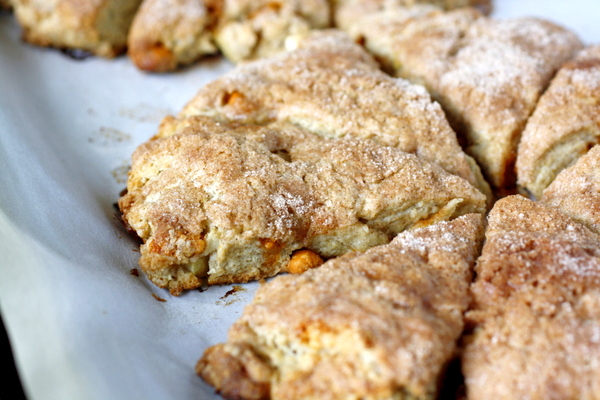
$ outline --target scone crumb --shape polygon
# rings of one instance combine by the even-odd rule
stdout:
[[[166,302],[166,300],[160,297],[154,293],[152,293],[152,295],[157,301],[162,302]]]

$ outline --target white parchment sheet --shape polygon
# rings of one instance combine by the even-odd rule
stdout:
[[[219,59],[211,59],[175,74],[151,75],[137,71],[125,56],[112,61],[95,58],[76,61],[57,51],[37,48],[21,43],[19,28],[10,14],[1,14],[0,19],[0,308],[12,345],[24,389],[29,399],[114,399],[218,399],[213,390],[194,375],[194,365],[206,347],[225,340],[227,330],[253,296],[257,283],[243,285],[244,290],[229,295],[230,286],[212,287],[204,292],[193,291],[176,298],[129,272],[137,266],[137,244],[124,233],[113,207],[125,185],[126,172],[133,149],[154,134],[163,116],[177,113],[202,85],[230,69],[231,65]],[[495,18],[531,15],[545,17],[575,30],[586,43],[600,42],[600,0],[569,2],[562,0],[495,0]],[[167,301],[158,301],[152,293]]]

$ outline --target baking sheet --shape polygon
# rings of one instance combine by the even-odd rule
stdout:
[[[36,48],[20,42],[20,31],[11,14],[1,14],[0,25],[0,306],[24,388],[29,399],[218,399],[213,390],[194,375],[194,365],[206,347],[225,340],[227,330],[253,296],[257,283],[243,285],[243,290],[231,293],[232,286],[210,287],[206,292],[192,291],[176,298],[130,272],[137,267],[137,244],[125,234],[115,214],[114,204],[124,186],[129,159],[135,147],[154,134],[163,116],[176,113],[203,85],[231,68],[230,63],[212,58],[176,74],[151,75],[140,72],[124,57],[114,60],[91,58],[79,62],[56,51]],[[600,1],[495,0],[495,18],[531,15],[547,18],[575,30],[586,43],[600,42]]]

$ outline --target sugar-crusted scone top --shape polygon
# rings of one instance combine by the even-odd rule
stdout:
[[[539,400],[552,398],[569,399],[597,398],[600,388],[600,371],[597,367],[600,353],[597,343],[600,330],[600,237],[560,212],[520,196],[511,196],[498,201],[490,213],[485,245],[476,267],[477,278],[472,286],[473,302],[466,318],[472,332],[467,338],[462,360],[468,398],[475,400],[491,399],[506,400],[520,398]]]
[[[354,27],[361,24],[361,20],[366,16],[373,14],[385,13],[389,15],[397,13],[412,12],[412,10],[424,9],[437,10],[450,10],[458,8],[473,7],[486,14],[490,13],[492,9],[492,0],[382,0],[333,0],[333,22],[335,27],[348,32],[352,31]]]
[[[425,85],[444,108],[453,127],[466,142],[466,151],[478,161],[486,177],[495,188],[502,189],[515,184],[515,178],[513,170],[517,147],[521,132],[540,95],[557,69],[581,48],[582,44],[574,33],[550,22],[534,18],[520,18],[505,20],[495,20],[484,16],[473,9],[463,9],[446,12],[421,7],[409,10],[385,11],[364,16],[348,29],[352,36],[361,40],[369,51],[376,55],[394,74]]]
[[[322,138],[287,124],[272,125],[268,127],[224,125],[205,117],[192,117],[182,120],[172,120],[171,135],[156,138],[140,146],[134,155],[127,193],[119,202],[125,221],[146,243],[142,246],[140,264],[152,281],[176,294],[183,289],[197,287],[204,278],[209,284],[247,281],[267,277],[286,270],[293,251],[307,248],[323,257],[337,256],[351,250],[364,250],[375,245],[388,242],[395,234],[411,227],[428,224],[471,212],[485,212],[485,196],[463,179],[447,173],[439,167],[393,148],[362,140]]]
[[[456,349],[456,340],[462,331],[463,321],[462,315],[469,302],[468,289],[473,265],[483,238],[483,216],[471,214],[423,228],[401,233],[389,244],[373,248],[364,253],[351,253],[328,262],[319,268],[300,275],[280,276],[262,286],[242,316],[231,328],[227,342],[209,348],[197,366],[197,372],[227,398],[250,399],[260,398],[329,399],[435,399],[441,373]]]
[[[257,124],[267,124],[274,121],[283,121],[291,123],[323,137],[356,138],[369,139],[383,145],[396,147],[439,165],[447,171],[465,178],[488,196],[490,190],[475,162],[463,152],[441,108],[421,85],[414,85],[402,79],[393,78],[380,71],[374,59],[363,49],[340,31],[320,31],[298,41],[295,50],[266,59],[240,65],[233,71],[204,86],[182,111],[179,116],[206,115],[218,120]]]

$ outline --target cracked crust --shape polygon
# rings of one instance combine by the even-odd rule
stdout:
[[[575,59],[567,63],[560,69],[547,90],[541,97],[532,116],[528,121],[518,148],[517,168],[518,184],[539,199],[543,191],[563,169],[573,164],[594,145],[600,141],[600,45],[588,47],[579,53]]]
[[[575,165],[562,171],[548,188],[544,190],[543,195],[540,201],[546,205],[556,208],[578,222],[586,226],[593,231],[600,234],[600,145],[596,145],[585,155],[580,158]]]
[[[124,51],[126,47],[128,29],[141,0],[91,0],[87,1],[73,0],[12,0],[12,4],[16,18],[23,29],[23,38],[30,43],[41,46],[83,50],[104,57],[114,57]]]
[[[308,249],[324,258],[335,257],[352,250],[363,251],[373,246],[388,242],[394,235],[406,229],[427,225],[468,213],[485,211],[485,197],[465,180],[447,173],[437,166],[390,147],[383,147],[370,141],[325,139],[284,123],[267,127],[219,124],[208,118],[199,116],[181,120],[172,120],[171,128],[139,147],[134,154],[126,195],[119,200],[124,220],[142,239],[140,266],[153,282],[177,295],[181,290],[197,287],[203,279],[209,284],[244,282],[268,277],[287,270],[290,257],[295,250]]]
[[[473,303],[465,319],[473,331],[466,339],[462,364],[469,399],[505,399],[526,398],[532,400],[578,398],[595,399],[600,392],[598,363],[600,352],[597,344],[600,326],[600,237],[560,212],[519,196],[512,196],[498,201],[490,213],[485,245],[476,267],[477,278],[472,286]]]
[[[439,105],[434,102],[422,86],[411,84],[404,80],[392,78],[382,72],[369,54],[340,31],[319,31],[299,41],[296,50],[270,58],[240,65],[220,78],[204,86],[193,100],[187,104],[179,116],[206,115],[218,120],[254,124],[268,124],[276,121],[289,122],[324,137],[353,138],[364,138],[414,154],[428,161],[436,163],[449,172],[465,178],[490,198],[491,192],[475,162],[463,152]]]
[[[463,326],[462,314],[469,303],[468,290],[472,268],[483,238],[483,216],[473,214],[398,235],[391,244],[376,247],[362,254],[352,253],[328,262],[319,268],[300,275],[281,276],[260,287],[253,301],[229,331],[228,342],[209,348],[196,366],[197,373],[227,399],[259,399],[278,398],[311,399],[435,399],[440,377],[452,355]]]
[[[507,20],[493,20],[482,15],[473,9],[463,9],[444,12],[425,6],[404,11],[384,12],[369,14],[352,26],[351,34],[356,37],[394,74],[425,85],[447,113],[451,124],[465,141],[466,151],[477,160],[490,183],[498,189],[506,189],[515,184],[514,165],[518,141],[527,119],[533,110],[538,99],[557,69],[583,47],[575,34],[550,22],[534,18],[523,18]]]

